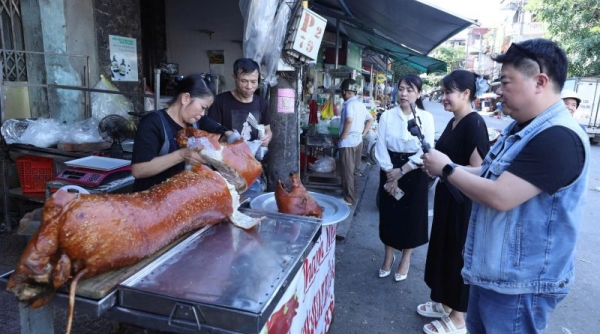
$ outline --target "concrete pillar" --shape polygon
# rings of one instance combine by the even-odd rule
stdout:
[[[24,42],[24,49],[29,51],[44,52],[42,32],[39,0],[21,0],[21,5],[22,23]],[[49,118],[49,113],[46,89],[37,87],[28,87],[31,116],[35,118],[40,117]],[[26,62],[27,74],[29,83],[46,83],[46,78],[45,57],[41,55],[26,55]]]
[[[21,4],[23,11],[23,21],[26,49],[55,54],[67,54],[67,35],[64,0],[43,1],[35,0],[22,0]],[[50,117],[60,121],[73,122],[84,118],[84,96],[81,91],[49,88],[47,92],[47,111],[43,108],[44,98],[39,96],[39,90],[33,89],[32,110],[32,116]],[[71,62],[75,60],[63,55],[50,55],[29,55],[27,60],[32,62],[28,69],[28,82],[33,83],[42,83],[78,86],[82,85],[81,73],[74,69]]]
[[[278,180],[283,180],[287,182],[290,172],[300,172],[299,142],[299,120],[298,111],[294,105],[294,113],[278,113],[278,91],[282,89],[290,89],[295,90],[291,83],[285,77],[281,76],[278,79],[278,85],[270,89],[270,103],[271,129],[274,134],[269,146],[269,152],[267,158],[267,191],[274,191],[276,185]],[[297,95],[294,99],[298,99]]]

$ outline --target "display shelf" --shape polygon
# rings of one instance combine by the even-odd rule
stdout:
[[[329,156],[335,158],[337,154],[337,146],[339,139],[339,135],[333,134],[308,133],[303,136],[304,141],[303,146],[304,150],[304,154],[306,157],[311,156],[317,159],[320,158]],[[336,158],[336,170],[329,173],[322,173],[311,171],[308,165],[308,159],[305,159],[303,169],[302,182],[307,186],[315,188],[323,187],[326,188],[341,188],[341,169],[339,160]]]

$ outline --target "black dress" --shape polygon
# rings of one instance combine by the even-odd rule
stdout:
[[[439,181],[436,187],[434,202],[434,214],[425,270],[425,281],[431,290],[431,301],[442,303],[459,312],[466,312],[469,298],[469,286],[463,283],[461,272],[463,265],[462,251],[464,247],[472,204],[472,201],[463,195],[464,202],[460,204],[455,200],[444,181]],[[448,155],[452,161],[460,165],[468,165],[472,152],[476,149],[483,159],[489,150],[489,140],[485,123],[481,116],[474,112],[467,114],[452,130],[453,117],[436,143],[436,149]]]
[[[387,180],[386,173],[380,170],[379,201],[379,235],[382,242],[386,245],[399,250],[414,248],[427,243],[428,239],[428,189],[429,177],[420,169],[416,169],[401,177],[398,183],[399,188],[403,190],[405,194],[400,200],[397,200],[386,192],[383,187]],[[388,151],[394,168],[398,168],[405,164],[411,154],[401,154]]]

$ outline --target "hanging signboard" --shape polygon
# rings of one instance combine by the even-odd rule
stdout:
[[[384,83],[386,80],[386,75],[383,73],[378,73],[376,76],[376,82],[379,83]]]
[[[137,43],[136,39],[121,36],[109,35],[109,49],[111,69],[111,77],[112,81],[138,81],[138,68]]]
[[[294,23],[294,30],[291,36],[291,40],[288,40],[288,51],[294,56],[298,58],[306,58],[309,60],[315,60],[317,57],[326,27],[327,20],[307,8],[302,8]]]

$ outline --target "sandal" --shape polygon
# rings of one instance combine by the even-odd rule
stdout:
[[[441,303],[433,302],[425,302],[427,303],[418,305],[417,309],[417,313],[422,316],[426,317],[435,318],[441,318],[449,315],[449,313],[445,311],[445,310]]]
[[[466,327],[461,328],[457,328],[452,321],[448,316],[444,316],[439,320],[434,320],[429,324],[435,327],[436,331],[431,330],[428,325],[423,326],[423,331],[427,334],[466,334],[467,332]]]

